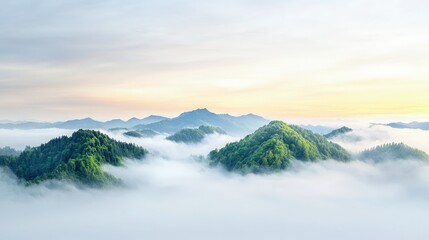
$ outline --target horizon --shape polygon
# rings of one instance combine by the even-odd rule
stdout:
[[[89,116],[72,118],[52,119],[20,119],[16,120],[6,119],[0,119],[0,124],[7,123],[21,123],[30,122],[47,123],[64,122],[72,120],[83,120],[88,119],[100,122],[106,122],[114,120],[120,120],[126,122],[132,119],[143,119],[151,117],[164,117],[168,119],[179,117],[181,114],[201,110],[207,110],[208,112],[220,115],[225,114],[235,117],[250,115],[255,115],[266,119],[270,121],[280,120],[289,124],[304,125],[339,127],[340,126],[349,124],[354,125],[359,124],[384,124],[398,122],[408,123],[417,122],[429,122],[429,115],[412,115],[414,116],[388,115],[363,116],[359,116],[344,118],[276,118],[272,118],[259,114],[253,112],[249,112],[240,114],[233,114],[226,112],[217,112],[201,106],[200,108],[190,109],[184,111],[169,115],[151,114],[143,116],[134,116],[126,118],[97,118]]]
[[[129,0],[118,3],[95,0],[90,3],[37,1],[30,5],[22,1],[6,1],[0,18],[3,28],[1,33],[0,58],[0,119],[12,120],[33,119],[55,120],[90,117],[97,119],[127,118],[155,114],[170,117],[187,110],[205,106],[213,111],[235,114],[253,113],[275,119],[340,119],[381,116],[394,116],[411,119],[415,116],[429,116],[429,83],[427,33],[429,18],[424,10],[429,6],[425,1],[368,1],[340,2],[331,0],[320,3],[304,3],[297,1],[248,2],[244,1],[207,3],[190,0],[141,2]]]

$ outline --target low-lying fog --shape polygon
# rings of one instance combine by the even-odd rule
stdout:
[[[100,190],[89,189],[83,190],[66,184],[52,183],[29,187],[18,185],[15,179],[0,169],[0,239],[59,239],[66,240],[105,239],[170,239],[203,240],[272,239],[363,240],[395,239],[425,240],[429,239],[427,224],[429,209],[429,163],[418,161],[390,161],[379,164],[356,161],[345,163],[333,161],[314,163],[297,163],[290,169],[280,174],[243,176],[225,172],[221,169],[208,167],[197,155],[205,155],[212,149],[221,147],[234,139],[228,136],[212,135],[206,138],[203,143],[195,145],[178,144],[165,140],[161,136],[151,139],[134,139],[123,136],[119,133],[109,133],[113,138],[138,144],[150,150],[154,154],[142,161],[128,161],[127,166],[122,168],[107,167],[109,171],[124,181],[125,187]],[[405,130],[375,126],[371,128],[362,128],[335,140],[350,151],[354,152],[386,142],[402,142],[429,152],[429,131]],[[0,130],[0,146],[23,147],[42,143],[53,137],[72,133],[66,130],[47,129],[43,130]]]

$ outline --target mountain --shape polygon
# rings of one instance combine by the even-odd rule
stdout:
[[[407,128],[414,129],[429,130],[429,122],[416,122],[406,123],[400,122],[396,122],[394,123],[390,123],[385,125],[392,127],[393,128]]]
[[[132,124],[132,126],[135,126],[139,124],[149,124],[158,122],[168,119],[168,118],[161,116],[154,115],[150,115],[150,116],[143,119],[140,119],[138,123],[136,125],[133,121]]]
[[[241,136],[253,132],[258,128],[269,122],[269,121],[257,115],[251,114],[236,117],[228,114],[216,114],[211,112],[206,109],[198,109],[196,110],[183,113],[177,117],[170,119],[165,117],[153,115],[142,119],[132,118],[126,121],[119,119],[115,119],[104,122],[98,121],[91,118],[75,119],[62,122],[56,122],[52,123],[46,122],[18,122],[12,123],[8,122],[4,123],[0,123],[0,129],[33,129],[50,128],[73,129],[132,129],[149,129],[154,131],[172,134],[184,128],[196,128],[202,125],[206,125],[215,126],[224,129],[228,134]]]
[[[327,138],[333,138],[340,135],[345,134],[345,133],[353,131],[352,129],[344,126],[345,127],[342,127],[338,129],[336,129],[329,133],[325,135],[323,135]]]
[[[377,162],[381,161],[390,160],[404,160],[408,159],[423,160],[429,160],[429,156],[424,152],[418,149],[413,148],[403,143],[390,143],[375,147],[371,149],[363,151],[360,155],[360,159],[372,160]]]
[[[216,114],[211,112],[206,109],[199,109],[182,113],[178,117],[170,119],[165,117],[153,115],[142,119],[132,118],[126,121],[119,119],[115,119],[104,122],[98,121],[91,118],[75,119],[62,122],[56,122],[52,123],[46,122],[32,122],[0,123],[0,128],[7,129],[33,129],[50,128],[73,129],[144,129],[148,129],[159,132],[172,134],[184,128],[196,128],[202,125],[216,126],[225,130],[228,134],[241,136],[253,132],[258,128],[268,123],[269,121],[257,115],[251,114],[236,117],[228,114]]]
[[[213,134],[217,133],[220,134],[228,134],[225,131],[218,127],[212,126],[208,126],[202,125],[204,126],[201,126],[197,129],[207,135],[209,134]]]
[[[149,124],[168,119],[168,118],[160,116],[151,115],[151,116],[141,119],[136,118],[132,118],[127,121],[124,121],[119,119],[115,119],[105,122],[97,121],[91,118],[77,119],[70,120],[62,122],[56,122],[52,123],[46,122],[28,122],[6,123],[0,124],[0,128],[7,129],[35,129],[50,128],[73,129],[98,129],[131,128],[137,125],[145,124]]]
[[[54,123],[52,126],[52,127],[65,129],[95,129],[102,128],[103,124],[104,123],[95,120],[91,118],[86,118],[82,119],[70,120],[69,121]]]
[[[299,127],[309,130],[316,133],[321,134],[323,135],[328,133],[336,129],[334,128],[325,126],[317,125],[299,125]]]
[[[38,147],[28,148],[14,159],[0,159],[0,161],[4,166],[8,166],[17,177],[29,184],[51,179],[66,180],[94,187],[100,187],[107,184],[118,183],[119,180],[110,174],[103,171],[102,166],[104,164],[119,166],[123,164],[123,158],[141,158],[148,154],[146,150],[135,145],[116,141],[97,131],[89,130],[78,130],[69,137],[64,136],[59,138],[54,139]]]
[[[158,133],[152,130],[146,129],[141,129],[143,130],[128,131],[124,133],[125,136],[139,138],[148,138],[153,137],[157,135],[158,135]]]
[[[230,171],[238,171],[244,173],[254,172],[253,173],[278,171],[287,168],[293,160],[309,161],[330,159],[341,160],[349,160],[350,156],[343,148],[336,144],[329,141],[323,136],[297,126],[289,125],[280,121],[272,121],[267,125],[260,128],[256,131],[238,142],[227,144],[224,148],[210,152],[209,157],[212,165],[221,165]]]
[[[112,119],[114,120],[107,121],[103,123],[101,123],[102,127],[102,128],[106,129],[119,128],[126,128],[127,122],[120,119]]]
[[[151,116],[142,119],[134,118],[129,119],[124,126],[124,127],[128,128],[132,128],[138,125],[145,125],[149,124],[154,123],[168,119],[168,118],[160,116],[154,115],[149,115]]]
[[[196,128],[202,125],[206,125],[218,127],[224,130],[229,134],[234,135],[241,135],[250,133],[269,122],[269,121],[259,116],[253,114],[249,114],[237,117],[226,114],[216,114],[211,112],[206,109],[199,109],[182,113],[177,118],[168,119],[158,122],[145,125],[140,125],[136,126],[137,130],[142,128],[151,129],[158,132],[163,132],[172,134],[186,128]]]
[[[217,133],[220,134],[226,134],[226,132],[221,129],[217,127],[209,126],[205,126],[203,125],[198,128],[194,129],[188,129],[190,128],[180,130],[180,131],[168,137],[167,138],[167,139],[175,142],[194,143],[198,143],[202,141],[206,135],[211,134]]]

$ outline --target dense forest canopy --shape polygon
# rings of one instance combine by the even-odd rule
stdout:
[[[16,175],[20,179],[28,183],[38,183],[44,180],[53,179],[60,179],[70,180],[74,182],[91,186],[102,186],[106,184],[117,183],[120,181],[110,174],[103,171],[102,166],[104,164],[119,166],[123,164],[124,158],[142,158],[147,154],[146,150],[133,144],[124,143],[116,141],[97,131],[89,130],[78,130],[69,137],[64,136],[52,140],[38,147],[28,148],[14,159],[0,159],[4,166],[8,166]]]
[[[2,167],[9,166],[11,162],[16,160],[17,157],[16,156],[4,155],[0,155],[0,166]]]
[[[368,159],[376,161],[395,160],[404,160],[408,159],[425,160],[429,159],[428,154],[418,149],[413,148],[403,143],[389,143],[385,144],[363,151],[360,155],[360,159]]]
[[[287,168],[293,160],[309,161],[330,159],[341,160],[349,160],[350,156],[343,148],[336,144],[329,141],[323,136],[297,126],[289,125],[280,121],[272,121],[271,123],[259,129],[254,133],[247,136],[238,142],[227,144],[224,148],[210,152],[209,157],[213,165],[220,164],[230,171],[239,171],[245,173],[252,172],[256,173],[260,172],[275,171]]]

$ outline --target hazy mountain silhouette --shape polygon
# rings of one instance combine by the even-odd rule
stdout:
[[[397,122],[386,124],[386,125],[391,127],[394,128],[407,128],[414,129],[429,130],[429,122],[417,122],[416,121],[409,123]]]
[[[127,121],[116,119],[104,122],[98,121],[91,118],[78,119],[74,119],[62,122],[56,122],[52,123],[46,122],[20,122],[0,124],[0,128],[13,129],[30,129],[51,128],[74,129],[113,129],[117,128],[136,129],[149,129],[158,132],[162,132],[171,134],[179,131],[185,128],[195,128],[204,125],[218,127],[233,135],[244,135],[252,132],[269,122],[269,120],[253,114],[249,114],[237,117],[226,114],[216,114],[204,108],[182,113],[177,117],[171,119],[160,116],[152,115],[142,119],[136,118],[132,118]]]
[[[30,129],[51,128],[74,129],[95,129],[126,128],[131,128],[137,125],[144,124],[149,124],[168,119],[165,117],[152,115],[145,118],[140,119],[136,118],[132,118],[127,121],[124,121],[120,119],[114,119],[109,121],[103,122],[95,120],[91,118],[77,119],[70,120],[62,122],[56,122],[52,123],[46,122],[26,122],[8,123],[0,124],[0,128],[7,129]]]
[[[267,119],[253,114],[249,114],[237,117],[226,114],[216,114],[204,108],[202,109],[198,109],[180,114],[178,117],[165,120],[145,125],[139,125],[134,128],[141,129],[150,129],[158,132],[173,133],[177,132],[185,128],[196,128],[202,125],[213,126],[218,127],[224,130],[229,134],[236,135],[242,135],[250,133],[269,122]]]

